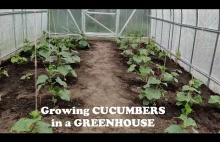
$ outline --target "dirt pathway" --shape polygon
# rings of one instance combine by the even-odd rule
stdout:
[[[109,107],[114,106],[137,106],[138,104],[133,102],[137,99],[138,94],[133,92],[128,89],[129,85],[120,77],[125,76],[133,76],[125,71],[128,69],[123,65],[123,63],[119,57],[120,53],[116,51],[117,48],[115,43],[102,41],[96,42],[91,40],[92,48],[89,50],[80,52],[80,56],[82,60],[81,65],[78,71],[78,78],[77,85],[73,87],[71,91],[73,95],[71,96],[74,98],[81,98],[84,102],[84,108],[90,108],[97,106]],[[114,115],[110,114],[106,115],[95,115],[91,112],[89,117],[85,117],[79,114],[78,118],[85,118],[92,119],[96,118],[109,119],[113,118],[118,119],[151,119],[151,118],[155,119],[156,126],[154,128],[142,127],[122,127],[118,128],[114,127],[110,128],[96,128],[82,127],[79,132],[87,133],[89,132],[93,133],[100,132],[104,132],[129,133],[136,132],[134,133],[147,132],[158,132],[159,128],[163,133],[163,127],[159,126],[164,124],[166,120],[160,121],[157,120],[154,115],[127,115],[129,114],[121,115]]]

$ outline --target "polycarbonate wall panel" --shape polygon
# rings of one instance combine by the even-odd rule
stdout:
[[[171,44],[172,42],[171,48],[172,46],[171,52],[175,54],[176,52],[177,49],[178,51],[179,44],[180,30],[180,26],[176,25],[174,25],[172,35],[172,40]]]
[[[186,70],[192,73],[193,77],[200,79],[206,85],[210,87],[214,92],[220,93],[220,72],[219,74],[220,66],[220,50],[219,31],[220,33],[219,24],[219,9],[182,9],[184,10],[178,9],[155,9],[151,11],[151,24],[156,24],[151,26],[151,36],[156,37],[156,41],[163,49],[167,49],[175,55],[176,51],[179,49],[181,53],[181,58],[179,64]],[[161,31],[162,33],[162,40],[161,37]],[[218,40],[218,42],[215,41]]]
[[[36,10],[35,19],[34,17],[34,11],[31,9],[26,10],[24,9],[13,9],[15,10],[9,9],[1,9],[0,12],[0,59],[11,53],[15,51],[23,46],[24,39],[28,39],[31,42],[35,41],[34,40],[35,21],[36,19],[36,35],[39,39],[42,35],[42,30],[46,31],[47,19],[47,10],[43,10],[39,9]]]
[[[204,27],[212,29],[218,30],[219,18],[219,10],[215,10],[213,9],[211,10],[199,10],[198,13],[198,26],[200,27]]]
[[[155,37],[156,33],[155,34],[156,28],[155,30],[156,26],[156,20],[152,19],[151,20],[151,36],[154,37]]]
[[[163,24],[162,39],[161,46],[162,44],[165,48],[169,48],[169,46],[167,45],[169,45],[168,41],[169,43],[170,33],[170,23],[168,23],[164,22]]]
[[[143,34],[144,34],[145,37],[149,35],[150,31],[150,19],[149,14],[150,16],[150,10],[146,9],[138,9],[134,14],[122,33],[122,35],[126,35],[128,33],[139,32]],[[133,11],[132,9],[124,10],[123,8],[120,12],[119,31],[119,33],[129,18]]]
[[[157,21],[156,24],[156,42],[161,43],[161,39],[162,25],[162,21]]]
[[[190,63],[191,58],[193,49],[193,45],[195,32],[195,29],[188,28],[184,27],[182,27],[181,35],[180,44],[180,45],[179,49],[181,53],[182,53],[181,58],[188,63]]]
[[[12,52],[15,48],[15,44],[14,27],[13,16],[9,15],[5,15],[0,17],[0,36],[1,34],[0,43],[0,58],[7,54]]]

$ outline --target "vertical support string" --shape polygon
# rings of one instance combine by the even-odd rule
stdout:
[[[37,106],[38,108],[37,103],[38,99],[37,101],[38,94],[37,87],[37,58],[36,54],[37,50],[36,41],[36,34],[37,30],[36,19],[36,10],[34,10],[34,38],[35,52],[35,108],[37,111]]]

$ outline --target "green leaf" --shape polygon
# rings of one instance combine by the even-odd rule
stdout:
[[[20,78],[21,80],[25,80],[26,76],[25,75]]]
[[[186,91],[190,90],[190,86],[189,85],[185,85],[182,87],[182,91]]]
[[[71,73],[73,77],[77,77],[77,75],[75,71],[73,70],[71,70]]]
[[[45,61],[49,62],[53,62],[58,60],[57,56],[50,56],[46,58]]]
[[[169,86],[168,85],[167,83],[161,83],[164,84],[165,86]]]
[[[48,50],[44,49],[41,49],[38,53],[38,54],[46,59],[50,54]]]
[[[18,58],[14,57],[12,57],[11,60],[12,63],[14,63],[18,62]]]
[[[75,55],[73,56],[72,57],[72,58],[75,64],[75,62],[80,62],[80,57],[76,55]]]
[[[82,40],[79,42],[79,46],[82,47],[86,47],[88,45],[86,41],[84,40]]]
[[[176,78],[174,78],[174,80],[177,84],[178,83],[178,79]]]
[[[57,76],[56,81],[57,82],[64,87],[68,87],[67,86],[66,82],[62,81],[59,76],[58,78]]]
[[[220,106],[220,96],[216,95],[211,95],[208,101],[208,103],[213,104],[218,104],[216,105]]]
[[[135,64],[132,64],[128,69],[127,71],[130,72],[134,71],[136,66]]]
[[[71,57],[73,55],[69,52],[63,51],[58,54],[62,55],[64,57]]]
[[[130,50],[126,50],[122,52],[122,55],[129,56],[133,56],[134,55],[132,51]]]
[[[171,74],[174,78],[175,77],[179,76],[179,74],[175,72],[171,72]]]
[[[182,73],[182,71],[178,69],[176,69],[172,71],[175,72]]]
[[[8,77],[9,76],[7,71],[5,70],[4,69],[3,74]]]
[[[37,84],[38,85],[44,83],[45,83],[48,78],[48,76],[44,75],[40,75],[39,77],[38,75]]]
[[[145,97],[145,93],[144,92],[140,94],[137,96],[141,99],[143,99]]]
[[[182,113],[186,115],[190,114],[193,110],[191,108],[187,102],[184,107],[186,108],[181,109]]]
[[[187,117],[187,115],[181,114],[179,118],[182,120],[183,120],[183,124],[184,128],[188,127],[189,126],[196,126],[196,124],[195,120],[191,119],[193,118]]]
[[[148,100],[144,99],[143,101],[143,105],[149,105],[150,102]]]
[[[140,56],[141,55],[147,56],[148,54],[148,50],[146,49],[139,49]]]
[[[149,77],[147,84],[149,85],[154,84],[160,84],[162,82],[160,80],[154,77]]]
[[[41,119],[40,111],[36,110],[32,111],[29,113],[33,118],[39,118],[40,117]]]
[[[198,95],[193,98],[193,102],[198,104],[201,103],[202,103],[202,99],[200,95]]]
[[[193,87],[188,86],[190,85],[185,85],[182,87],[182,91],[187,91],[196,92],[200,94],[200,93],[202,93]]]
[[[71,93],[69,90],[67,90],[63,89],[65,90],[60,90],[59,93],[61,99],[66,101],[70,101],[70,97]]]
[[[138,45],[139,44],[133,43],[132,42],[131,46],[134,50]]]
[[[50,125],[51,124],[44,123],[46,122],[38,121],[36,124],[36,128],[38,133],[53,133],[53,131]]]
[[[130,65],[132,64],[132,58],[129,58],[129,62],[128,60],[127,64]]]
[[[190,133],[184,129],[183,130],[180,126],[176,125],[172,125],[170,126],[167,128],[166,128],[164,132],[167,133]]]
[[[61,66],[57,67],[57,71],[59,72],[64,76],[66,76],[70,71],[71,73],[72,69],[70,65],[63,65],[65,66]]]
[[[38,121],[37,119],[31,119],[25,118],[21,118],[20,120],[13,124],[13,125],[10,131],[11,132],[18,132],[16,133],[23,132],[30,132],[31,130],[31,128],[32,124]]]
[[[32,46],[26,45],[23,47],[23,51],[25,52],[30,51],[34,48]]]
[[[136,63],[140,63],[142,60],[142,58],[140,56],[136,55],[135,54],[132,58]]]
[[[173,80],[174,79],[172,75],[169,73],[165,72],[163,75],[163,79],[161,80],[169,82]]]
[[[54,87],[50,89],[49,90],[52,95],[56,95],[55,96],[59,94],[60,90],[61,89],[57,86]]]
[[[37,92],[39,92],[42,87],[42,85],[38,85]]]
[[[160,91],[158,90],[156,90],[152,88],[146,88],[144,91],[144,96],[147,97],[148,101],[149,100],[159,99],[161,96],[162,95]]]
[[[32,76],[33,74],[28,72],[26,75],[27,76]]]
[[[162,58],[166,56],[166,52],[164,51],[163,51],[159,53],[159,58]]]
[[[153,72],[151,68],[142,66],[140,66],[139,70],[141,78],[142,77],[144,77],[148,74]]]
[[[182,102],[176,102],[177,107],[178,106],[182,105]]]
[[[178,92],[176,98],[176,100],[181,102],[186,101],[187,101],[187,95],[183,92]]]
[[[195,88],[198,88],[203,84],[200,80],[194,79],[189,82],[189,83],[193,85]]]
[[[144,63],[146,63],[150,61],[152,59],[150,57],[144,56],[140,56],[140,57]]]
[[[196,129],[195,130],[193,126],[192,129],[193,133],[199,133]]]

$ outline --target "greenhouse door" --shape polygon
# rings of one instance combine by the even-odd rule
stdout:
[[[118,36],[119,14],[120,10],[112,9],[85,9],[87,10],[82,10],[82,29],[85,34],[89,36],[94,36],[111,37],[116,37]]]

